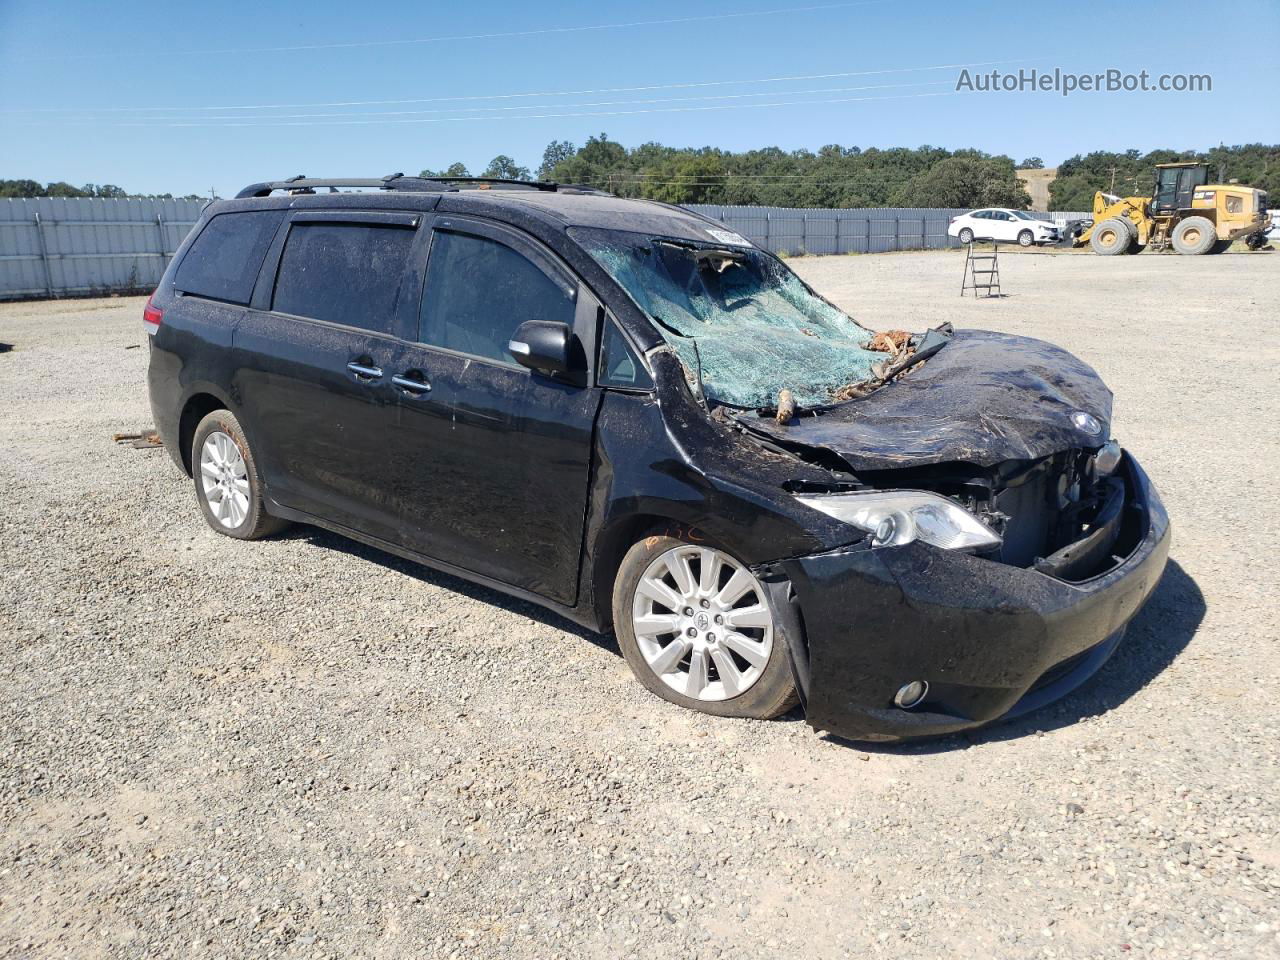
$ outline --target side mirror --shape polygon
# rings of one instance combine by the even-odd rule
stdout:
[[[585,354],[579,340],[567,324],[559,322],[531,320],[523,323],[517,329],[508,344],[508,350],[516,361],[529,369],[548,374],[566,374],[586,371]]]

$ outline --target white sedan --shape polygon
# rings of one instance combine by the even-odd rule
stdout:
[[[1016,242],[1024,247],[1040,244],[1056,244],[1060,238],[1059,228],[1052,222],[1037,219],[1023,211],[1001,208],[986,208],[977,210],[952,218],[946,233],[966,244],[976,240],[990,240],[1006,242]]]

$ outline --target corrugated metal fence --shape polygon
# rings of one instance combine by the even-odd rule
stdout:
[[[206,200],[39,198],[0,200],[0,299],[136,292],[147,292],[156,285],[174,252],[197,219]],[[945,234],[949,219],[965,210],[894,208],[858,209],[821,209],[694,205],[689,208],[711,216],[769,251],[791,255],[866,253],[959,246]],[[1059,221],[1083,218],[1081,213],[1032,214]]]
[[[793,255],[810,254],[819,255],[882,252],[959,247],[959,241],[947,236],[946,231],[951,217],[964,213],[968,209],[926,208],[887,208],[819,209],[707,205],[689,205],[691,209],[721,221],[758,245],[775,253]],[[1033,217],[1062,223],[1085,218],[1089,213],[1030,213]]]
[[[148,292],[156,285],[174,252],[194,224],[207,201],[172,199],[37,198],[0,200],[0,299],[135,292]]]

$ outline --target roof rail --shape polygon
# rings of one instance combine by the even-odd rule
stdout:
[[[391,191],[418,192],[440,192],[458,190],[463,185],[475,185],[477,189],[506,188],[510,187],[552,192],[562,190],[603,195],[608,193],[587,186],[563,185],[550,181],[522,180],[485,177],[408,177],[400,172],[381,178],[311,178],[301,175],[279,181],[267,181],[248,185],[236,194],[236,199],[265,197],[278,190],[294,193],[315,193],[318,188],[337,192],[338,188],[372,188]]]

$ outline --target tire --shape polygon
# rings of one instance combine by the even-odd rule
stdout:
[[[1021,247],[1026,248],[1033,246],[1034,242],[1034,233],[1030,230],[1022,230],[1017,237],[1018,242]]]
[[[1146,248],[1146,244],[1140,244],[1136,242],[1132,242],[1126,251],[1126,255],[1136,255],[1142,253]]]
[[[1181,221],[1174,227],[1171,238],[1174,249],[1181,255],[1202,255],[1208,253],[1217,242],[1216,231],[1211,221],[1204,217],[1192,216]]]
[[[967,245],[973,242],[974,236],[973,231],[969,228],[965,227],[959,232],[958,237],[961,243]]]
[[[1133,236],[1126,224],[1120,218],[1111,218],[1096,225],[1090,237],[1090,244],[1094,252],[1102,256],[1113,256],[1123,254],[1132,244]]]
[[[620,564],[613,592],[613,623],[622,654],[640,683],[653,694],[682,707],[717,716],[771,719],[786,713],[798,702],[785,640],[779,635],[765,589],[745,566],[724,551],[704,543],[695,544],[669,536],[650,536],[633,545]]]
[[[268,515],[263,502],[261,481],[252,452],[236,417],[228,410],[216,410],[205,416],[194,431],[191,454],[192,473],[198,502],[206,520],[216,532],[236,539],[255,540],[271,535],[288,526],[288,522]]]
[[[1218,240],[1213,245],[1209,251],[1210,254],[1216,255],[1224,253],[1231,247],[1233,241],[1227,240]]]

